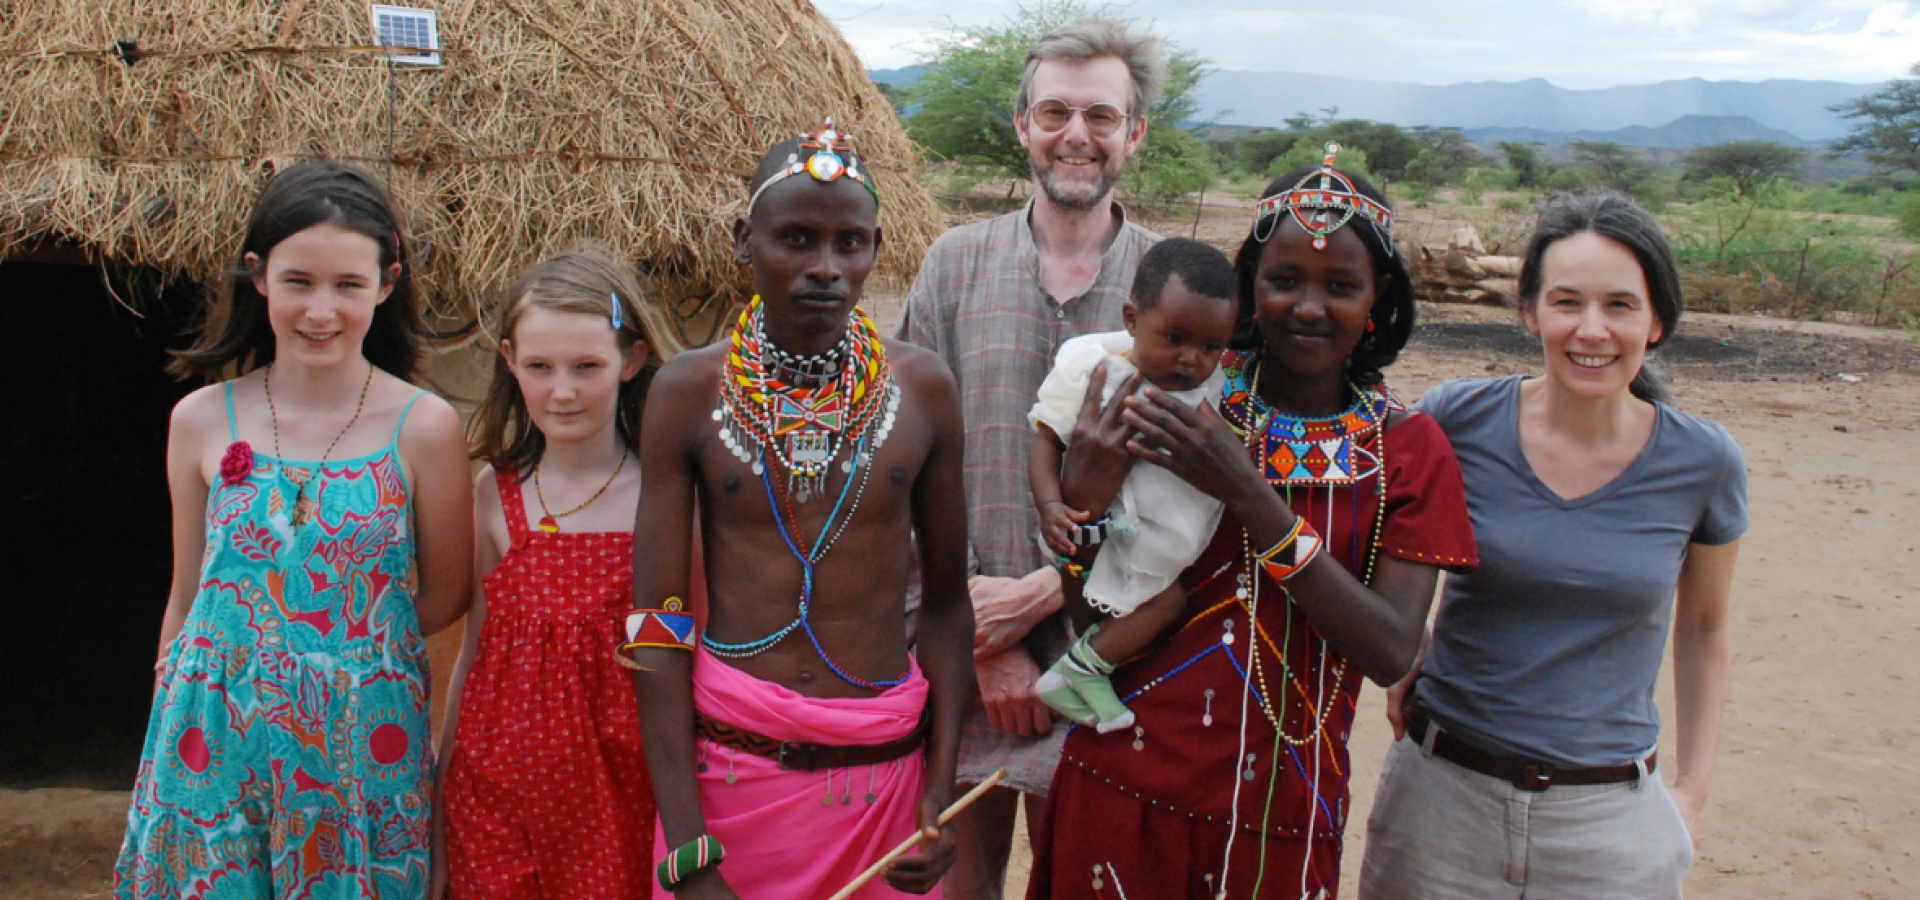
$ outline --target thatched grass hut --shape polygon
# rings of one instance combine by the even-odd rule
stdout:
[[[448,333],[471,334],[476,310],[527,263],[580,237],[596,237],[644,265],[680,332],[662,336],[670,345],[701,341],[746,284],[731,247],[730,224],[744,206],[746,181],[765,147],[833,116],[856,136],[883,188],[881,281],[906,282],[943,221],[932,199],[916,185],[914,150],[842,36],[805,0],[411,0],[438,13],[439,66],[392,64],[378,42],[369,3],[318,0],[0,0],[0,300],[15,346],[0,358],[0,545],[8,549],[11,595],[23,598],[19,652],[4,654],[0,675],[9,684],[61,686],[28,692],[0,744],[0,785],[129,784],[145,722],[155,638],[170,562],[164,455],[167,409],[183,390],[160,371],[210,276],[232,264],[250,204],[273,169],[313,156],[352,160],[388,178],[416,243],[416,277]],[[472,395],[472,375],[436,369],[435,384]],[[103,272],[122,290],[101,290]]]
[[[729,299],[745,284],[730,245],[730,227],[759,154],[772,142],[815,127],[827,113],[853,133],[884,186],[882,279],[907,281],[943,221],[933,200],[916,185],[914,148],[840,33],[808,0],[411,0],[437,13],[440,63],[426,66],[393,63],[378,44],[369,3],[312,0],[0,0],[0,258],[30,242],[53,240],[81,245],[102,258],[196,279],[230,264],[250,202],[275,166],[320,155],[354,161],[387,175],[424,255],[419,279],[438,312],[469,320],[478,301],[538,256],[581,236],[596,236],[645,264],[679,312],[693,315],[709,298]]]

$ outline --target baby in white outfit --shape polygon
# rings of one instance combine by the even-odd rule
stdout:
[[[1132,374],[1185,404],[1217,406],[1225,378],[1217,367],[1237,320],[1235,272],[1223,253],[1203,243],[1178,238],[1162,241],[1142,257],[1123,316],[1127,331],[1084,335],[1064,342],[1028,416],[1036,429],[1028,466],[1032,492],[1041,517],[1041,542],[1057,555],[1065,578],[1084,579],[1083,597],[1106,619],[1094,625],[1035,684],[1040,698],[1059,713],[1105,732],[1131,727],[1134,717],[1115,694],[1107,678],[1116,663],[1140,653],[1180,616],[1186,595],[1176,579],[1204,550],[1218,523],[1223,505],[1159,466],[1136,460],[1114,502],[1097,523],[1062,502],[1059,473],[1067,439],[1080,415],[1093,369],[1106,364],[1103,404]],[[1095,552],[1091,567],[1081,564]]]

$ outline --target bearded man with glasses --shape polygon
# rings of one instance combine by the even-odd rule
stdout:
[[[932,246],[913,286],[897,336],[940,353],[956,376],[966,433],[965,474],[971,531],[970,593],[976,616],[975,662],[981,706],[973,710],[963,733],[958,778],[961,785],[978,783],[1001,766],[1010,776],[956,819],[960,854],[943,887],[952,900],[1000,900],[1019,797],[1025,795],[1030,832],[1036,828],[1066,730],[1032,689],[1044,662],[1058,658],[1070,643],[1058,573],[1037,540],[1039,525],[1025,471],[1031,432],[1026,416],[1062,342],[1082,334],[1117,330],[1138,261],[1160,237],[1127,220],[1112,191],[1147,132],[1147,112],[1167,78],[1163,42],[1122,22],[1089,16],[1050,31],[1029,53],[1013,112],[1016,131],[1028,152],[1037,191],[1025,209],[949,231]],[[1090,397],[1102,390],[1097,376]]]

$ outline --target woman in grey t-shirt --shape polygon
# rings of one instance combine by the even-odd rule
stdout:
[[[1525,325],[1544,345],[1544,376],[1449,382],[1426,395],[1420,406],[1447,432],[1460,461],[1482,566],[1450,577],[1423,668],[1388,697],[1396,735],[1371,816],[1361,886],[1365,900],[1522,897],[1677,898],[1692,857],[1690,834],[1710,785],[1731,660],[1727,609],[1738,540],[1747,525],[1745,468],[1739,448],[1720,426],[1669,406],[1643,358],[1673,332],[1681,314],[1681,294],[1671,253],[1653,218],[1623,196],[1598,194],[1558,198],[1544,210],[1523,262],[1520,289]],[[1674,786],[1669,793],[1655,768],[1660,722],[1652,695],[1670,630],[1674,646],[1677,730]]]

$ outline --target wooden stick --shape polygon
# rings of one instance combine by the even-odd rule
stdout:
[[[912,849],[922,839],[920,831],[916,826],[915,833],[877,861],[854,880],[832,896],[829,900],[848,900],[853,894],[885,869],[887,865]],[[938,818],[938,824],[944,825],[1007,775],[1005,768],[1000,768],[944,810]]]

